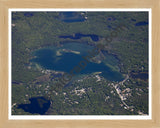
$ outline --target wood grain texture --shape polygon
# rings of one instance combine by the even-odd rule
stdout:
[[[117,128],[122,128],[126,127],[135,128],[160,128],[160,49],[159,51],[160,45],[160,1],[158,0],[100,0],[44,0],[0,0],[0,103],[0,128],[55,128],[53,127],[60,128]],[[152,95],[152,120],[57,120],[18,120],[8,120],[8,9],[10,8],[152,8]]]

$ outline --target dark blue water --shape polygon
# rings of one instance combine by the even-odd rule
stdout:
[[[108,29],[112,29],[112,28],[109,24],[108,27],[107,25]]]
[[[12,84],[19,84],[21,83],[17,82],[12,81]]]
[[[70,23],[73,22],[82,22],[86,20],[85,17],[80,14],[80,12],[60,12],[59,15],[58,19],[64,22]]]
[[[107,17],[107,21],[115,21],[116,19],[116,18],[112,16],[113,17]]]
[[[87,50],[91,50],[94,48],[92,47],[87,45],[75,43],[71,43],[69,44],[65,44],[63,47],[59,48],[52,48],[54,49],[49,48],[41,49],[35,52],[35,55],[38,56],[30,61],[35,62],[42,66],[43,68],[48,69],[54,70],[67,72],[68,73],[74,68],[79,65],[79,62],[83,60],[82,56],[86,56],[87,54]],[[83,70],[82,69],[80,73],[77,74],[87,74],[95,72],[102,72],[102,74],[101,75],[105,77],[107,79],[113,81],[119,81],[123,79],[123,78],[122,74],[116,71],[113,71],[110,67],[106,66],[103,62],[99,63],[89,62]],[[63,53],[62,55],[58,56],[56,56],[56,54],[57,50],[62,49],[64,48],[67,49],[78,50],[80,51],[80,54],[68,53]],[[113,56],[110,58],[115,59]]]
[[[31,98],[29,99],[31,103],[29,104],[22,104],[18,105],[18,108],[20,108],[24,110],[26,112],[32,113],[33,114],[37,114],[35,113],[42,115],[44,115],[46,113],[50,106],[50,100],[48,100],[43,97],[33,97],[35,98]]]
[[[140,72],[136,73],[132,72],[131,75],[132,78],[137,78],[145,80],[149,79],[148,78],[148,72]]]
[[[33,15],[33,13],[31,12],[26,12],[25,11],[24,16],[28,17],[32,17]]]
[[[86,34],[77,33],[73,35],[61,36],[59,36],[59,38],[63,38],[67,39],[65,38],[76,39],[74,40],[82,38],[83,37],[89,37],[94,41],[99,41],[99,37],[97,35],[93,34],[88,34],[84,35]]]
[[[138,22],[134,25],[137,26],[141,26],[148,25],[148,22],[144,21],[140,21],[142,22]]]
[[[130,20],[135,22],[136,20],[137,19],[132,19]]]

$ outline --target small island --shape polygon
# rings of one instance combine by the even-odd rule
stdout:
[[[67,53],[80,54],[80,52],[78,51],[76,51],[68,49],[59,49],[61,50],[57,50],[56,53],[57,56],[61,56],[63,52]]]

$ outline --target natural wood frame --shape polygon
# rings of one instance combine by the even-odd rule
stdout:
[[[158,0],[113,0],[115,1],[107,0],[98,0],[100,1],[92,0],[73,0],[69,1],[63,0],[10,0],[0,0],[0,87],[0,102],[1,100],[0,107],[0,128],[32,128],[39,127],[37,128],[45,127],[49,128],[58,127],[74,127],[78,128],[85,127],[89,128],[92,127],[98,127],[105,128],[109,127],[116,128],[129,127],[136,128],[140,127],[151,128],[156,128],[160,127],[160,87],[160,83],[159,74],[160,68],[159,66],[160,60],[159,56],[160,50],[158,50],[159,46],[160,38],[159,36],[160,32],[160,1]],[[8,26],[8,12],[9,8],[151,8],[152,10],[152,120],[9,120],[8,117],[8,73],[9,69],[8,64],[8,33],[9,35]]]

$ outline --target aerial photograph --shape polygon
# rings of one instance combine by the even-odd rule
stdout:
[[[47,11],[12,11],[11,14],[11,115],[93,115],[149,115],[149,11],[74,11]]]

